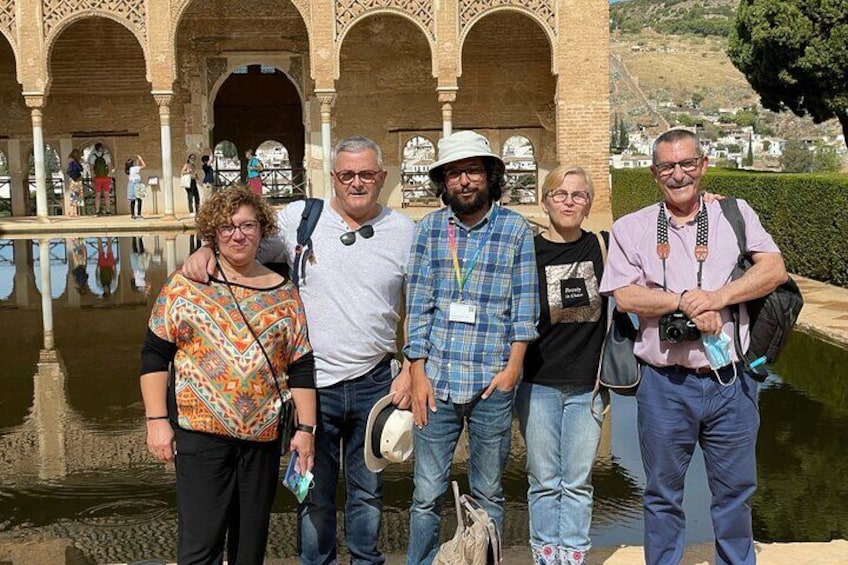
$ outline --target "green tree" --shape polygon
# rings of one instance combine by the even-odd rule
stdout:
[[[730,37],[728,54],[732,62],[745,76],[760,96],[763,106],[774,111],[789,110],[800,116],[810,115],[816,123],[837,117],[848,140],[848,65],[848,10],[844,1],[778,0],[741,0],[737,12],[735,27]]]
[[[619,121],[619,129],[618,146],[622,151],[626,150],[629,146],[629,136],[627,128],[623,120]]]
[[[812,172],[837,172],[841,170],[843,163],[842,158],[833,146],[818,145],[813,155]]]
[[[747,167],[753,166],[754,160],[753,148],[752,137],[753,136],[749,135],[747,155],[743,161],[743,165]]]
[[[692,106],[695,108],[699,108],[700,104],[703,102],[704,98],[703,94],[697,92],[692,94],[691,99]]]
[[[812,153],[804,142],[797,140],[788,140],[785,144],[782,154],[781,161],[782,167],[784,172],[804,173],[812,171],[814,157]]]

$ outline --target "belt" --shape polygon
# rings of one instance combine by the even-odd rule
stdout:
[[[687,367],[679,365],[674,365],[669,367],[665,367],[665,369],[671,369],[679,372],[692,373],[700,375],[705,375],[713,373],[714,369],[708,365],[694,368]],[[720,372],[726,369],[732,368],[733,364],[732,363],[714,370]]]

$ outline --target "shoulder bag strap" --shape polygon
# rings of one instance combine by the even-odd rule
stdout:
[[[743,258],[748,256],[747,243],[745,231],[745,223],[738,206],[737,199],[731,197],[720,200],[720,205],[727,221],[730,223],[736,237],[739,250],[739,254],[737,262],[740,267],[743,263]],[[741,340],[740,319],[740,311],[739,304],[734,304],[730,306],[731,315],[734,325],[734,333],[733,340],[737,355],[746,367],[749,368],[749,362],[742,348]]]
[[[612,320],[613,301],[611,298],[608,302],[606,329],[604,333],[604,339],[602,339],[602,343],[595,385],[593,389],[592,397],[590,403],[590,409],[597,417],[602,418],[609,410],[609,404],[599,414],[595,414],[594,409],[594,403],[596,396],[601,392],[601,375],[603,355],[606,334],[610,328]],[[606,265],[607,253],[607,246],[601,231],[595,233],[600,249],[603,264]]]
[[[315,229],[323,209],[323,200],[315,198],[306,198],[305,204],[300,223],[297,229],[295,256],[292,265],[291,274],[292,282],[299,287],[300,280],[305,272],[305,263],[301,266],[305,254],[307,261],[312,253],[312,243],[311,236]]]

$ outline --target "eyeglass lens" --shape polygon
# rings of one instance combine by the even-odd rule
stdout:
[[[445,171],[445,180],[451,182],[455,182],[459,180],[464,172],[468,179],[475,182],[480,180],[485,172],[485,169],[478,167],[470,167],[465,169],[451,169]]]
[[[257,231],[259,225],[258,222],[248,221],[249,222],[244,222],[238,225],[226,224],[218,227],[218,229],[221,234],[225,236],[232,236],[237,228],[243,235],[251,235]]]
[[[700,157],[696,157],[675,162],[661,163],[655,165],[655,168],[660,175],[668,175],[672,173],[676,166],[680,166],[681,170],[685,172],[691,172],[697,168],[700,163],[701,159]]]
[[[338,180],[344,184],[350,184],[358,176],[362,183],[370,183],[374,182],[379,174],[379,171],[374,171],[366,170],[357,172],[345,170],[347,171],[343,171],[335,172],[335,175]]]
[[[549,192],[547,196],[553,203],[562,203],[566,201],[570,195],[573,202],[577,204],[585,204],[589,199],[589,194],[584,191],[576,191],[572,192],[562,191]]]

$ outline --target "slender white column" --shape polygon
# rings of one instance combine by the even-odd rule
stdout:
[[[43,131],[42,127],[44,98],[43,94],[30,94],[24,93],[25,101],[31,112],[32,127],[33,133],[33,146],[34,166],[36,182],[36,215],[41,220],[47,220],[48,216],[45,168],[45,161]],[[26,186],[24,190],[29,190]]]
[[[332,164],[332,105],[335,99],[336,95],[334,91],[315,92],[320,102],[322,147],[322,159],[324,179],[324,188],[322,196],[326,196],[329,192]]]
[[[154,91],[153,96],[159,108],[160,122],[160,134],[162,169],[162,173],[159,182],[164,195],[164,217],[170,219],[174,218],[173,168],[172,159],[171,134],[170,119],[170,103],[172,96],[172,92],[168,91]]]
[[[437,87],[438,99],[441,105],[442,117],[442,123],[443,129],[442,133],[444,138],[451,135],[453,126],[452,121],[452,106],[456,99],[457,88],[453,87]]]
[[[49,240],[45,238],[39,238],[39,251],[41,290],[42,317],[43,329],[43,348],[49,350],[54,349],[54,332],[52,302],[52,286],[50,266]]]

